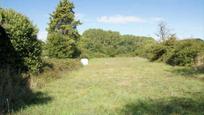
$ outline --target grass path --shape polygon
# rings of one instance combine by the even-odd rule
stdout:
[[[126,115],[149,114],[177,114],[175,113],[184,114],[204,114],[204,83],[202,80],[194,78],[190,78],[181,73],[182,68],[168,66],[161,63],[153,63],[141,58],[103,58],[101,59],[91,59],[89,65],[77,71],[72,72],[68,75],[66,72],[62,74],[62,78],[48,84],[44,88],[36,90],[43,93],[43,98],[46,99],[46,95],[51,100],[39,100],[41,103],[36,102],[36,104],[30,105],[14,114],[25,115],[95,115]],[[204,76],[203,73],[197,76]]]

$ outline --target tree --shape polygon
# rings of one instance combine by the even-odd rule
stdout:
[[[171,36],[170,31],[166,23],[164,22],[160,22],[158,25],[159,29],[158,34],[157,32],[156,36],[159,37],[159,41],[162,42],[164,42]]]
[[[68,0],[61,0],[57,6],[56,10],[51,14],[49,26],[47,29],[48,31],[48,37],[47,46],[48,54],[50,57],[59,58],[71,58],[76,57],[76,56],[79,52],[78,47],[77,49],[77,44],[79,40],[80,36],[77,30],[77,26],[81,24],[80,21],[76,20],[75,17],[75,13],[73,10],[75,5]],[[56,41],[64,41],[66,42],[61,42],[56,44]],[[60,36],[56,37],[57,35],[58,35]],[[53,36],[55,36],[55,37],[54,39]],[[60,40],[55,40],[58,39]],[[59,49],[56,49],[57,48]],[[67,53],[68,52],[70,53]],[[62,54],[64,55],[61,55]]]
[[[152,50],[151,48],[152,55],[150,56],[150,60],[153,61],[157,61],[155,60],[166,62],[170,56],[174,53],[174,48],[177,41],[177,39],[176,34],[172,34],[170,31],[170,30],[165,22],[161,22],[158,24],[159,30],[157,34],[156,34],[159,38],[159,43],[152,47]]]
[[[154,41],[154,39],[150,37],[137,36],[131,35],[122,35],[118,32],[111,31],[107,31],[100,29],[91,29],[87,30],[83,33],[82,38],[80,42],[80,46],[82,53],[84,56],[85,57],[91,57],[89,58],[98,57],[106,57],[125,56],[134,56],[142,54],[144,50],[143,51],[143,46],[147,45],[148,44],[152,44]]]
[[[21,61],[14,61],[16,62],[15,65],[17,65],[19,70],[24,71],[39,72],[42,64],[41,57],[41,44],[37,39],[37,34],[38,30],[31,22],[27,17],[13,10],[9,9],[0,9],[0,23],[2,27],[5,31],[12,44],[12,46],[17,54],[18,54],[18,57],[14,57],[18,60],[20,59],[23,60],[23,64],[18,62],[20,62]],[[9,58],[15,58],[10,56]]]

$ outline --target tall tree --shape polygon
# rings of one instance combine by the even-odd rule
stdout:
[[[156,36],[159,37],[160,42],[164,42],[171,36],[169,28],[168,28],[166,23],[164,22],[160,22],[158,25],[159,29],[158,34],[157,32]]]
[[[157,32],[156,36],[159,37],[159,42],[164,43],[164,45],[168,45],[166,46],[172,45],[176,42],[177,38],[175,33],[172,34],[170,31],[169,27],[168,27],[167,23],[163,22],[160,22],[158,25],[159,29],[158,34]]]
[[[48,54],[50,57],[61,58],[69,58],[76,57],[77,53],[78,55],[77,45],[76,45],[79,40],[80,36],[77,29],[77,26],[81,24],[80,21],[76,20],[75,17],[75,12],[73,11],[74,7],[74,4],[68,0],[61,0],[57,6],[55,11],[51,14],[49,26],[47,29],[48,31],[48,39],[47,44]],[[65,42],[56,43],[56,41],[63,41]],[[56,35],[60,35],[58,36],[56,37]],[[55,37],[53,37],[54,35]],[[57,39],[59,40],[56,40]],[[62,54],[64,55],[61,55]]]

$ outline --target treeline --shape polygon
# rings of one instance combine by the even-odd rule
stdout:
[[[178,40],[178,38],[174,35],[176,34],[168,35],[163,35],[163,39],[159,41],[155,41],[154,39],[150,37],[146,37],[130,35],[122,35],[118,32],[109,31],[105,31],[100,29],[89,29],[83,33],[79,46],[81,50],[81,57],[95,58],[98,57],[106,57],[127,56],[138,56],[146,58],[150,60],[151,61],[160,61],[175,66],[175,65],[182,66],[187,66],[202,65],[203,61],[204,43],[204,41],[200,39],[192,39]]]
[[[109,31],[105,31],[100,29],[89,29],[83,33],[79,46],[81,50],[81,57],[95,58],[96,57],[107,57],[126,56],[134,56],[141,55],[141,50],[145,48],[144,46],[148,45],[149,44],[153,44],[157,42],[152,38],[150,37],[135,36],[131,35],[122,35],[118,32]]]

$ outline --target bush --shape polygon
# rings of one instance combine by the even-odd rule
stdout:
[[[171,65],[189,66],[191,66],[195,64],[196,62],[195,63],[196,58],[198,55],[200,53],[204,51],[204,41],[200,40],[180,40],[182,41],[178,41],[175,45],[175,47],[172,55],[168,58],[167,63]]]
[[[37,28],[34,26],[33,25],[28,18],[21,14],[9,9],[0,9],[0,14],[2,27],[4,28],[6,33],[10,39],[11,43],[19,57],[17,58],[21,58],[23,61],[23,63],[20,63],[16,61],[15,63],[21,71],[25,71],[38,72],[40,71],[40,68],[42,64],[41,57],[40,59],[41,51],[41,45],[39,41],[37,39]],[[13,57],[8,57],[11,58],[15,58]]]
[[[140,44],[136,51],[137,51],[136,54],[141,57],[149,59],[153,56],[152,51],[152,50],[157,43],[156,42],[153,38],[148,38],[144,39],[145,40],[141,43],[143,44]]]
[[[156,44],[156,45],[152,47],[153,48],[148,50],[150,50],[150,54],[151,52],[152,54],[150,58],[150,62],[151,61],[161,60],[161,57],[167,52],[166,47],[160,44]]]
[[[200,71],[204,72],[204,51],[200,53],[199,53],[196,58],[195,61],[195,68]]]
[[[152,61],[161,61],[171,65],[188,66],[192,66],[196,64],[196,58],[198,55],[199,54],[204,51],[204,41],[197,39],[187,39],[189,40],[184,40],[172,41],[174,42],[170,41],[169,42],[167,41],[162,43],[158,43],[154,45],[149,49],[149,53],[151,54],[149,58]]]
[[[5,114],[3,113],[9,112],[14,109],[14,110],[21,106],[25,105],[25,103],[29,101],[30,97],[28,96],[33,95],[33,94],[31,90],[30,89],[30,79],[29,74],[27,74],[28,71],[33,72],[39,72],[42,63],[41,62],[40,53],[41,55],[41,46],[40,42],[36,39],[37,30],[28,19],[28,18],[12,10],[10,10],[0,9],[0,114]]]

